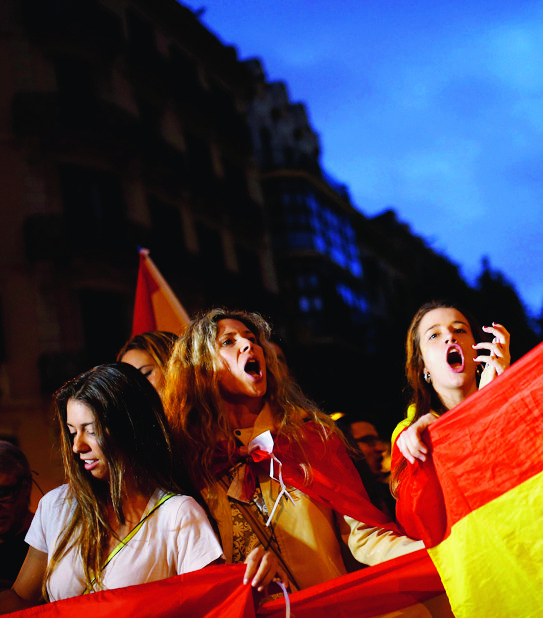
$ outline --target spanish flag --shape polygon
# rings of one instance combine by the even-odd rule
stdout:
[[[149,250],[141,248],[139,252],[140,256],[133,320],[132,336],[154,330],[162,330],[171,332],[179,335],[183,333],[190,322],[189,316],[149,256]]]
[[[543,615],[543,346],[542,343],[490,384],[439,419],[428,428],[429,464],[417,464],[434,490],[425,494],[411,493],[413,516],[444,584],[456,618],[490,617],[536,618]],[[417,472],[414,466],[411,474],[416,478]]]

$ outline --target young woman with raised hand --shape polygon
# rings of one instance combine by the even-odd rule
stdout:
[[[165,401],[168,418],[177,438],[181,443],[192,478],[200,488],[218,525],[227,562],[249,562],[245,580],[261,588],[275,576],[288,579],[294,589],[306,588],[346,573],[341,555],[340,540],[344,539],[357,559],[364,564],[373,564],[419,549],[423,545],[396,533],[394,524],[372,505],[332,421],[301,393],[299,388],[278,365],[276,354],[269,342],[270,326],[257,314],[215,309],[194,321],[174,349],[168,370]]]
[[[100,590],[115,588],[153,581],[196,570],[222,558],[222,551],[203,510],[192,497],[182,494],[184,480],[175,478],[173,455],[164,412],[157,392],[138,370],[124,363],[97,366],[63,386],[54,397],[56,418],[60,426],[62,455],[67,484],[51,491],[41,500],[26,539],[30,549],[13,588],[0,595],[0,612],[5,612]]]
[[[400,422],[393,433],[392,489],[397,498],[396,512],[398,521],[408,533],[417,536],[410,520],[411,513],[403,509],[411,501],[402,499],[415,491],[422,491],[424,482],[422,473],[417,479],[419,468],[416,462],[425,462],[429,450],[424,442],[424,430],[440,416],[460,403],[504,372],[510,366],[509,333],[502,325],[494,323],[481,329],[470,313],[446,301],[433,301],[422,306],[415,315],[408,330],[406,345],[406,373],[412,396],[406,419]],[[484,341],[485,333],[491,337],[492,341]]]

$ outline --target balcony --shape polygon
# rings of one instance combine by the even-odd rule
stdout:
[[[32,261],[39,260],[60,260],[66,257],[67,248],[66,237],[67,239],[65,220],[63,216],[59,214],[50,214],[36,213],[26,218],[23,229],[25,250],[27,258]]]
[[[133,141],[137,119],[124,109],[110,102],[66,97],[62,97],[57,93],[29,92],[20,92],[15,95],[12,104],[14,133],[20,137],[37,136],[53,139],[76,135],[82,139],[90,139],[94,142],[99,141],[109,144],[116,141]]]
[[[187,181],[187,166],[184,154],[179,150],[158,135],[147,135],[142,137],[141,146],[143,169],[143,175],[147,185],[151,186],[156,185],[167,188],[171,194],[176,195],[181,189],[185,188]]]
[[[24,20],[31,38],[50,53],[81,53],[86,57],[93,56],[96,61],[111,60],[123,49],[124,39],[121,19],[94,0],[22,0]]]

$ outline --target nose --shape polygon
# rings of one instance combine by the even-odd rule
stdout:
[[[241,345],[241,350],[244,352],[251,349],[253,344],[253,343],[251,340],[247,339],[243,339]]]
[[[82,435],[78,433],[74,435],[73,440],[73,445],[72,449],[75,454],[79,453],[84,452],[88,450],[88,446],[85,441]]]

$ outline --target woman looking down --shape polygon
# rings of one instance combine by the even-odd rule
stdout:
[[[190,496],[182,495],[179,482],[174,476],[173,456],[164,412],[157,392],[137,370],[122,362],[94,368],[69,382],[57,392],[54,399],[56,419],[60,425],[62,456],[67,483],[42,497],[26,539],[30,546],[27,557],[12,589],[0,594],[0,611],[4,613],[36,605],[46,600],[53,601],[100,590],[122,587],[161,579],[199,569],[221,558],[222,550],[201,507]]]

